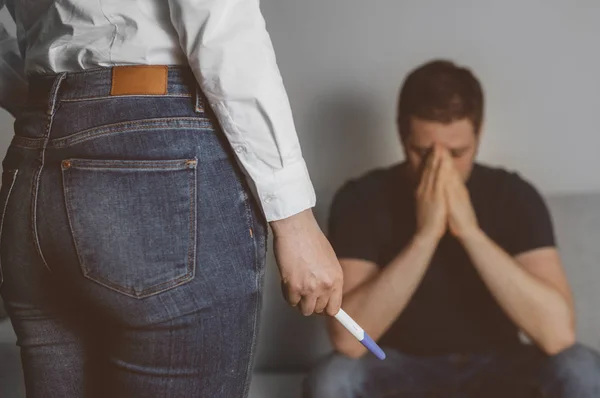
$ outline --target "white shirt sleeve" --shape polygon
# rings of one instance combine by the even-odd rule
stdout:
[[[169,0],[171,19],[195,76],[215,113],[244,171],[250,178],[268,221],[283,219],[315,206],[315,195],[298,140],[288,99],[276,61],[271,41],[257,0]]]
[[[2,23],[0,23],[0,106],[14,115],[24,103],[27,95],[27,83],[24,70],[24,63],[18,48],[17,40],[8,33]],[[4,0],[0,0],[0,10],[4,9]]]

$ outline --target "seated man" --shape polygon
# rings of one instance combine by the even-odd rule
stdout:
[[[316,368],[305,382],[306,396],[316,398],[391,397],[562,397],[575,398],[600,397],[600,355],[575,342],[574,310],[570,291],[555,244],[553,229],[547,207],[535,188],[515,173],[474,163],[481,134],[484,101],[480,84],[470,71],[445,61],[433,61],[413,71],[406,80],[400,94],[398,113],[399,132],[406,156],[406,162],[386,169],[377,170],[346,184],[335,197],[330,218],[330,239],[344,269],[344,308],[386,351],[388,358],[380,362],[333,320],[329,325],[330,336],[337,352]],[[534,344],[523,344],[520,331]]]

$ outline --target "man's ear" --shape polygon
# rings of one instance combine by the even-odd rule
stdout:
[[[473,161],[477,157],[480,145],[484,131],[483,125],[481,125],[479,129],[479,131],[475,132],[475,145]]]
[[[408,160],[408,153],[409,149],[408,138],[399,134],[399,139],[402,149],[405,159],[406,160]]]

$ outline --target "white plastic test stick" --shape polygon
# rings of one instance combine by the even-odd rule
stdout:
[[[340,309],[338,313],[334,317],[358,340],[370,351],[378,358],[382,360],[386,358],[386,354],[377,344],[343,309]]]

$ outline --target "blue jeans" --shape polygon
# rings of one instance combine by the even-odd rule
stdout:
[[[474,355],[454,355],[439,357],[411,357],[387,348],[388,359],[380,361],[370,354],[357,360],[336,354],[326,359],[314,369],[305,381],[305,398],[508,398],[600,398],[600,354],[580,345],[576,345],[550,358],[534,347],[529,346],[493,353]]]
[[[256,338],[265,261],[267,226],[251,195],[224,136],[203,101],[191,72],[186,68],[169,68],[166,95],[111,96],[111,68],[83,72],[32,77],[28,103],[15,122],[15,135],[4,161],[0,205],[3,217],[0,223],[1,293],[16,332],[21,353],[28,397],[212,397],[235,398],[247,396]]]

